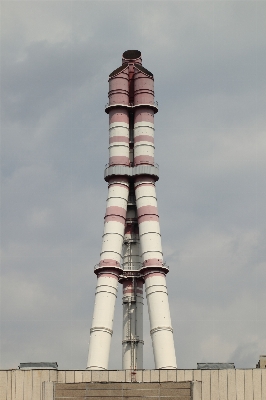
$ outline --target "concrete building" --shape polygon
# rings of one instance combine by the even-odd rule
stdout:
[[[103,397],[107,400],[130,398],[134,397],[158,399],[197,400],[266,400],[266,368],[244,369],[231,369],[217,370],[183,370],[179,369],[173,370],[139,370],[135,371],[127,370],[114,371],[84,370],[70,370],[64,371],[52,369],[12,370],[0,370],[0,400],[77,400],[86,399],[95,400]]]

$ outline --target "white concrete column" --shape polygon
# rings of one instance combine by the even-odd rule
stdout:
[[[116,297],[117,297],[118,275],[114,272],[102,273],[98,274],[93,317],[90,333],[90,342],[88,358],[87,369],[92,369],[101,370],[108,369],[108,364],[112,333],[113,333],[113,322]]]
[[[155,369],[169,369],[176,368],[176,361],[172,326],[171,321],[168,298],[165,275],[165,268],[163,264],[163,259],[157,202],[154,179],[149,176],[141,176],[135,179],[135,189],[139,229],[141,253],[143,265],[141,271],[144,275],[149,316],[150,320],[150,332],[152,340],[155,363]]]
[[[171,321],[167,289],[165,275],[161,272],[151,272],[147,271],[147,275],[145,275],[145,287],[150,323],[150,332],[152,340],[155,364],[155,369],[172,369],[177,368],[174,343],[172,326]]]
[[[96,266],[97,282],[92,327],[90,333],[89,351],[87,369],[107,369],[109,357],[111,342],[115,304],[117,293],[118,278],[122,270],[121,263],[124,232],[129,187],[128,180],[122,177],[117,177],[110,180],[109,184],[106,211],[100,263]]]

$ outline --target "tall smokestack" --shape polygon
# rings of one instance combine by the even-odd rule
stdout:
[[[143,283],[145,288],[150,321],[150,328],[156,369],[168,369],[177,368],[166,283],[166,275],[169,271],[163,262],[163,258],[155,184],[158,179],[158,168],[154,163],[154,115],[158,110],[157,105],[154,101],[154,81],[153,74],[142,66],[141,53],[137,50],[127,50],[122,57],[122,65],[109,75],[109,103],[105,110],[109,115],[109,164],[105,171],[105,179],[108,183],[108,194],[100,261],[94,271],[97,276],[97,283],[93,318],[91,331],[87,369],[107,369],[111,342],[115,304],[118,282],[123,285],[123,369],[143,369]]]

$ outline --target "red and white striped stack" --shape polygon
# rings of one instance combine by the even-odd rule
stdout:
[[[154,114],[158,111],[154,99],[154,75],[142,66],[141,53],[137,50],[128,50],[123,54],[122,65],[109,75],[109,103],[105,110],[109,115],[109,164],[106,170],[105,178],[108,182],[108,193],[101,255],[99,264],[95,268],[97,284],[87,369],[107,369],[111,342],[115,304],[118,282],[123,283],[123,369],[143,369],[143,285],[144,281],[150,321],[150,331],[154,352],[155,368],[176,368],[176,360],[165,276],[168,271],[163,262],[163,258],[155,184],[158,177],[150,171],[154,166]]]

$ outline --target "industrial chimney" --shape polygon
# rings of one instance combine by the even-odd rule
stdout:
[[[94,270],[97,277],[97,282],[94,309],[90,339],[87,369],[103,370],[108,368],[108,364],[118,283],[123,284],[123,369],[143,369],[143,283],[145,288],[149,314],[151,335],[156,369],[177,369],[166,282],[166,275],[169,271],[163,261],[159,220],[155,184],[158,179],[158,167],[154,162],[154,114],[158,112],[157,104],[154,100],[154,81],[153,74],[142,66],[141,52],[137,50],[128,50],[123,53],[122,64],[109,75],[109,102],[105,110],[109,117],[109,163],[105,171],[105,179],[108,183],[108,193],[100,261]]]

